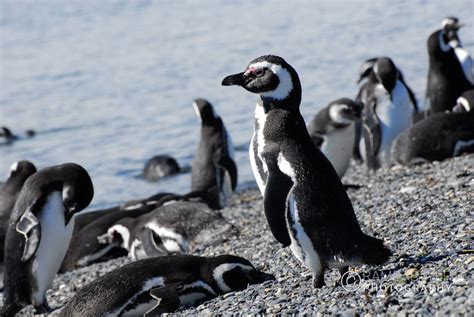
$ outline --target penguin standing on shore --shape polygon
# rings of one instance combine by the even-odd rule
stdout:
[[[5,238],[8,227],[9,218],[14,206],[14,205],[26,179],[36,172],[36,167],[29,161],[24,160],[15,162],[10,168],[8,177],[6,181],[0,189],[0,262],[3,263],[4,243]]]
[[[362,138],[359,143],[360,154],[367,165],[368,169],[374,171],[381,167],[388,167],[392,164],[390,154],[390,149],[395,138],[403,131],[412,125],[413,116],[417,113],[416,101],[414,100],[414,96],[404,81],[401,73],[390,58],[386,57],[380,57],[375,60],[373,66],[370,70],[367,81],[362,88],[364,90],[359,93],[361,100],[364,105],[364,109],[362,117]]]
[[[314,143],[326,156],[333,165],[340,178],[342,178],[348,168],[356,139],[356,123],[361,117],[362,106],[348,98],[342,98],[332,102],[326,107],[319,111],[308,126],[308,131]]]
[[[196,114],[201,119],[201,133],[200,140],[196,155],[192,164],[192,191],[203,191],[213,187],[217,186],[219,190],[219,195],[211,205],[217,205],[218,209],[223,208],[229,204],[231,196],[237,185],[237,166],[233,160],[234,152],[233,145],[230,136],[226,130],[223,121],[215,112],[212,105],[206,100],[202,99],[196,99],[193,104]]]
[[[60,316],[66,317],[79,316],[89,317],[96,316],[154,316],[169,312],[173,312],[181,306],[213,298],[229,292],[243,290],[249,285],[261,283],[275,279],[272,275],[256,270],[250,262],[243,258],[230,255],[222,255],[208,258],[189,255],[175,255],[141,260],[123,266],[100,277],[80,290],[66,305],[60,312]]]
[[[440,113],[434,114],[419,122],[409,129],[403,132],[395,141],[392,148],[392,155],[395,162],[401,165],[409,165],[433,161],[437,161],[467,153],[474,153],[474,89],[464,93],[459,97],[456,105],[451,113]]]
[[[473,64],[470,54],[461,45],[457,32],[462,25],[457,19],[448,18],[443,20],[442,25],[442,29],[436,31],[429,36],[427,43],[429,58],[429,66],[425,105],[427,109],[428,115],[439,112],[449,111],[456,103],[457,98],[464,92],[474,88]]]
[[[387,261],[392,252],[383,245],[383,241],[364,234],[361,230],[348,196],[336,172],[330,162],[313,143],[299,110],[302,92],[299,77],[293,67],[280,57],[269,55],[253,59],[244,72],[228,76],[222,80],[222,85],[238,85],[253,93],[259,94],[260,98],[255,110],[255,129],[250,149],[250,156],[255,177],[264,198],[264,209],[270,229],[276,239],[285,246],[289,246],[296,258],[313,272],[313,286],[319,288],[324,285],[324,273],[327,268],[337,268],[343,277],[349,266],[356,266],[364,264],[381,264]]]
[[[11,216],[5,243],[4,305],[2,311],[2,316],[13,316],[25,306],[32,304],[38,313],[46,313],[50,311],[45,293],[49,289],[65,255],[73,230],[74,222],[73,215],[88,206],[93,196],[93,185],[88,173],[79,165],[72,163],[67,163],[42,169],[28,178],[25,183],[18,198]]]

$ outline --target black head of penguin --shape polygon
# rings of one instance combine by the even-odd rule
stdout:
[[[354,121],[359,120],[361,116],[363,105],[359,103],[357,103],[352,100],[348,98],[341,98],[332,102],[328,105],[329,109],[329,115],[332,121],[337,125],[346,126],[350,124]]]
[[[376,58],[371,58],[366,60],[362,65],[360,69],[359,76],[358,80],[357,81],[358,85],[364,78],[367,78],[370,74],[376,61],[377,61],[378,57],[374,57]]]
[[[4,186],[12,186],[20,190],[27,178],[33,174],[37,171],[36,167],[30,162],[26,160],[22,160],[14,163],[10,168],[9,176]]]
[[[230,255],[222,255],[207,259],[207,263],[201,269],[202,276],[208,281],[213,281],[217,289],[224,293],[245,289],[249,285],[256,284],[275,279],[273,275],[262,272],[254,268],[254,266],[247,260],[241,257]]]
[[[385,89],[389,92],[391,92],[395,86],[396,82],[399,77],[398,69],[390,58],[386,57],[380,57],[374,64],[373,69],[373,73],[377,81],[378,82],[383,85]]]
[[[472,111],[474,108],[474,88],[473,90],[469,90],[463,93],[457,100],[457,102],[455,106],[452,111],[455,112],[459,113]]]
[[[128,250],[131,237],[132,233],[136,220],[135,218],[127,217],[121,219],[108,229],[106,233],[101,236],[97,238],[100,244],[109,244],[118,247],[123,248]]]
[[[241,86],[252,93],[260,94],[262,100],[267,104],[276,104],[286,106],[299,106],[301,99],[301,86],[298,74],[293,67],[286,62],[283,58],[272,55],[265,55],[252,60],[247,67],[244,72],[225,77],[222,81],[222,85],[226,86],[235,85]]]
[[[445,30],[449,30],[458,31],[464,24],[460,22],[458,18],[454,17],[450,16],[452,17],[447,17],[442,20],[441,24],[441,28]]]
[[[196,113],[196,114],[201,120],[202,125],[209,126],[214,126],[218,125],[220,121],[220,117],[216,114],[211,103],[204,99],[195,99],[193,103],[193,107]]]

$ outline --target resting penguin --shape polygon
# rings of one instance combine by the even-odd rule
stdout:
[[[11,213],[18,196],[27,178],[36,172],[36,167],[29,161],[24,160],[15,162],[10,168],[8,177],[6,181],[0,189],[0,262],[3,263],[4,242],[10,216]]]
[[[319,111],[308,126],[308,131],[315,145],[319,147],[333,165],[340,178],[343,177],[349,165],[356,138],[355,132],[356,126],[356,122],[360,119],[362,107],[363,106],[347,98],[342,98],[332,102],[326,107]]]
[[[349,266],[355,266],[365,264],[383,264],[392,253],[383,245],[383,241],[364,234],[361,230],[346,192],[333,166],[320,150],[313,144],[299,110],[302,92],[299,77],[293,67],[280,57],[268,55],[253,59],[244,72],[228,76],[222,80],[222,85],[238,85],[253,93],[261,95],[255,110],[255,129],[250,148],[250,160],[257,183],[264,197],[264,209],[270,229],[276,239],[285,246],[289,246],[296,258],[313,272],[313,286],[318,288],[324,286],[324,271],[328,268],[338,268],[343,276]]]
[[[214,186],[219,187],[219,196],[215,198],[220,209],[229,204],[232,193],[236,188],[237,184],[237,167],[233,159],[234,153],[233,145],[230,136],[226,130],[222,120],[215,112],[212,105],[206,100],[202,99],[196,99],[193,104],[196,114],[201,119],[201,133],[200,140],[196,155],[192,164],[192,191],[201,191]]]
[[[457,98],[464,92],[474,88],[473,65],[472,60],[469,54],[465,49],[461,47],[457,35],[457,31],[461,25],[455,22],[452,28],[449,23],[443,23],[443,28],[432,33],[429,37],[427,43],[429,58],[429,66],[425,105],[426,105],[428,115],[439,112],[449,111],[456,103]],[[453,34],[457,36],[453,39]]]
[[[180,172],[180,168],[176,160],[172,157],[168,155],[159,155],[154,157],[147,161],[144,168],[143,173],[144,178],[149,181],[155,181],[161,178],[175,174]]]
[[[248,285],[261,283],[275,279],[272,275],[261,272],[255,269],[250,262],[240,257],[229,255],[222,255],[210,258],[187,255],[175,255],[141,260],[123,266],[99,278],[79,291],[67,304],[61,311],[60,316],[68,317],[77,316],[130,316],[134,315],[155,316],[163,313],[172,312],[184,305],[210,299],[226,293],[245,289]]]
[[[107,230],[106,234],[98,238],[104,244],[112,244],[127,249],[130,257],[134,260],[177,253],[187,253],[198,247],[203,247],[209,245],[214,245],[225,240],[232,234],[238,232],[219,212],[211,209],[202,203],[194,202],[180,201],[169,203],[137,218],[123,218]]]
[[[364,105],[364,109],[362,117],[362,138],[359,142],[360,153],[367,166],[370,170],[374,171],[381,167],[387,167],[391,166],[390,150],[393,140],[403,131],[411,126],[413,116],[417,110],[413,97],[403,80],[401,74],[391,59],[387,57],[379,57],[374,63],[371,69],[366,83],[363,88],[364,92],[360,92],[361,100]]]
[[[392,148],[392,155],[396,163],[403,165],[407,165],[433,161],[438,161],[465,153],[470,153],[474,152],[474,89],[466,92],[458,99],[457,104],[454,109],[457,112],[447,113],[437,113],[419,122],[409,129],[405,131],[396,139]]]
[[[25,306],[32,304],[35,308],[37,313],[45,313],[50,311],[46,298],[46,291],[50,288],[56,273],[67,250],[72,233],[74,224],[73,215],[88,206],[93,196],[93,186],[87,171],[73,162],[42,169],[28,178],[25,183],[16,202],[14,209],[10,218],[5,244],[4,306],[2,310],[2,316],[13,316]]]

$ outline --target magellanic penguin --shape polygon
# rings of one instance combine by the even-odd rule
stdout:
[[[332,102],[326,107],[319,111],[307,127],[314,144],[323,152],[332,164],[341,179],[349,166],[356,138],[356,122],[361,118],[362,105],[357,103],[350,99],[346,98],[341,98]]]
[[[164,177],[179,173],[180,172],[180,168],[176,160],[172,157],[168,155],[157,155],[147,161],[144,168],[143,172],[143,176],[146,180],[151,181],[156,181]]]
[[[36,172],[36,167],[29,161],[24,160],[22,161],[17,161],[10,167],[8,177],[6,181],[0,189],[0,262],[3,263],[4,242],[8,226],[9,219],[15,203],[26,179]]]
[[[459,98],[453,112],[449,113],[437,113],[419,122],[409,129],[403,132],[395,141],[392,148],[392,155],[395,162],[401,165],[408,165],[433,161],[438,161],[465,153],[470,153],[474,152],[474,89],[466,92]]]
[[[72,233],[74,224],[73,215],[88,206],[93,196],[93,187],[91,179],[85,169],[73,162],[42,169],[29,177],[26,181],[15,204],[10,220],[5,243],[4,305],[2,311],[2,316],[13,316],[25,306],[32,304],[38,313],[47,313],[49,309],[46,298],[46,291],[50,288],[56,273],[67,250]]]
[[[454,48],[458,47],[462,47],[462,44],[460,39],[458,35],[459,30],[464,24],[460,22],[458,18],[454,17],[447,17],[442,20],[441,25],[441,29],[443,29],[446,33],[446,35],[449,45],[453,47]]]
[[[197,152],[192,164],[192,191],[199,191],[205,190],[214,186],[218,187],[219,193],[215,203],[220,209],[229,204],[231,196],[237,185],[237,167],[233,159],[234,155],[233,144],[221,118],[215,112],[212,105],[206,100],[202,99],[196,99],[193,104],[196,114],[201,121],[201,134]]]
[[[349,266],[355,266],[365,264],[383,264],[392,253],[383,245],[383,241],[364,234],[361,230],[346,192],[335,170],[327,158],[313,143],[299,110],[302,92],[299,77],[293,67],[280,57],[268,55],[252,60],[244,72],[228,76],[222,80],[222,85],[238,85],[253,93],[259,94],[260,98],[255,110],[255,128],[250,151],[250,156],[255,177],[264,198],[264,209],[271,231],[276,239],[285,246],[289,246],[297,259],[313,272],[313,286],[320,288],[324,285],[324,271],[328,268],[338,268],[343,276]]]
[[[414,102],[414,97],[407,86],[404,82],[403,77],[391,59],[387,57],[381,57],[376,59],[370,71],[367,81],[362,88],[359,94],[364,107],[362,118],[362,137],[359,143],[360,153],[369,170],[374,171],[381,167],[387,167],[391,166],[390,150],[393,140],[403,131],[412,125],[412,118],[417,113],[417,108]]]
[[[254,268],[250,262],[243,258],[230,255],[222,255],[210,258],[187,255],[175,255],[141,260],[123,266],[102,276],[80,290],[67,304],[59,314],[64,317],[81,316],[85,317],[100,316],[154,316],[173,311],[184,305],[210,299],[226,293],[245,289],[248,285],[261,283],[275,279],[272,275],[261,272]]]
[[[234,226],[225,220],[219,211],[212,210],[204,203],[181,201],[166,204],[149,213],[135,219],[129,218],[122,219],[109,228],[106,234],[98,238],[103,243],[109,243],[127,249],[132,260],[137,260],[150,257],[166,255],[176,253],[188,253],[198,248],[216,244],[224,241],[237,232]]]
[[[460,44],[457,34],[457,32],[461,25],[457,22],[451,23],[447,20],[442,23],[442,29],[436,31],[429,36],[427,43],[429,58],[429,67],[425,103],[428,115],[439,112],[449,111],[456,103],[457,98],[464,92],[474,88],[473,62],[470,55]]]

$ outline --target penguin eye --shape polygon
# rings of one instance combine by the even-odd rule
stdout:
[[[261,77],[264,73],[266,69],[267,68],[260,68],[262,69],[257,69],[254,74],[258,77]]]

